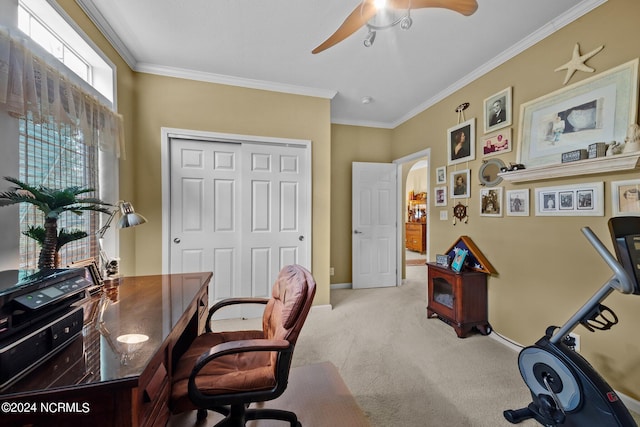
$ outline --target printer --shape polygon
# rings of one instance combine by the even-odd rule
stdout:
[[[9,386],[61,350],[82,332],[84,317],[82,307],[73,304],[85,298],[87,289],[94,284],[88,279],[84,268],[72,268],[70,269],[15,270],[0,271],[0,391]]]

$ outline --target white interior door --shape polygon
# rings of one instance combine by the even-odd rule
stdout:
[[[214,271],[214,276],[209,293],[210,305],[223,298],[248,296],[268,297],[279,270],[285,265],[297,263],[310,269],[310,200],[309,187],[310,173],[305,146],[252,143],[219,142],[174,138],[170,142],[170,273],[205,271]],[[255,313],[230,310],[225,317],[249,317],[260,314],[261,306],[255,306]]]
[[[397,165],[381,163],[367,163],[353,162],[352,167],[352,281],[353,288],[383,287],[396,285],[397,255]]]

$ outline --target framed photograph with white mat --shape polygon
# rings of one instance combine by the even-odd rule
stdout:
[[[529,189],[519,189],[517,190],[508,190],[506,193],[506,212],[507,216],[529,216]]]
[[[605,141],[624,141],[629,125],[635,122],[638,102],[638,58],[533,100],[521,104],[519,118],[518,163],[525,164],[527,168],[561,163],[563,153],[581,149],[588,149],[590,144]]]
[[[640,216],[640,179],[636,179],[632,180],[616,181],[611,182],[612,206],[612,210],[613,216]]]
[[[480,190],[480,216],[493,217],[502,217],[503,207],[502,201],[503,187],[495,187],[493,188],[484,188]]]
[[[508,87],[489,97],[484,100],[484,133],[488,133],[511,125],[512,121],[512,88]]]
[[[535,216],[604,216],[604,182],[596,182],[591,183],[539,188],[535,188]]]
[[[435,187],[434,190],[435,195],[434,202],[434,206],[440,206],[438,207],[447,206],[447,188],[446,186],[442,186],[440,187]]]
[[[475,159],[475,117],[448,129],[447,133],[448,165],[456,164],[469,161]]]

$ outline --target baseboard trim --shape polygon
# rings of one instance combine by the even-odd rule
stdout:
[[[631,411],[635,413],[640,414],[640,401],[635,399],[620,392],[616,390],[616,393],[623,402],[627,408]],[[506,346],[514,351],[519,353],[523,347],[516,343],[511,341],[500,335],[494,332],[489,335],[490,337]]]
[[[352,283],[337,283],[333,284],[330,284],[330,290],[339,289],[352,289]]]

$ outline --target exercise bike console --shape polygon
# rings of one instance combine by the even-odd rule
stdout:
[[[525,408],[504,411],[504,417],[513,424],[532,418],[545,426],[551,427],[558,426],[637,427],[636,422],[615,392],[584,358],[566,344],[565,337],[580,323],[591,331],[609,329],[618,322],[617,316],[601,302],[616,289],[625,294],[640,294],[640,217],[618,217],[609,219],[609,229],[615,248],[617,260],[588,227],[581,229],[584,235],[615,274],[561,327],[548,327],[544,336],[533,345],[525,348],[519,353],[518,362],[521,375],[531,394],[533,401]]]

